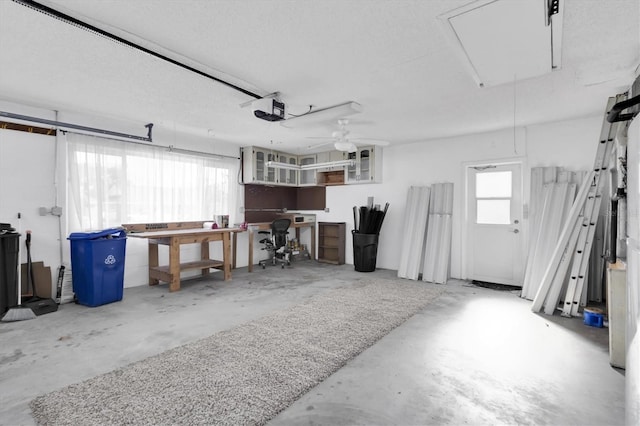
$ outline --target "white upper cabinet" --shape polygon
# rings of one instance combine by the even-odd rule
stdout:
[[[329,152],[324,152],[316,154],[317,156],[317,164],[341,161],[345,160],[344,152],[340,151],[327,151]],[[330,166],[317,170],[322,171],[327,171],[344,170],[344,166]]]
[[[243,181],[246,183],[276,183],[277,178],[276,168],[267,166],[268,161],[277,161],[277,154],[270,150],[253,147],[243,148]]]
[[[298,186],[299,171],[295,169],[298,164],[298,157],[294,155],[290,154],[257,147],[243,147],[243,183],[255,183],[291,186]],[[283,167],[277,167],[278,163],[294,166],[294,169]],[[269,162],[271,162],[272,166],[268,166]]]
[[[277,183],[281,185],[298,186],[298,171],[294,169],[283,168],[279,168],[277,171]],[[298,160],[297,156],[289,154],[284,153],[280,153],[276,156],[278,157],[277,162],[280,163],[293,166],[298,166]]]
[[[302,186],[316,185],[317,181],[317,170],[299,170],[299,185]],[[299,156],[298,158],[300,166],[308,165],[317,163],[317,158],[316,154],[308,154],[310,155]]]
[[[381,147],[358,147],[357,151],[352,153],[344,153],[344,158],[354,160],[354,165],[346,166],[345,182],[349,184],[360,183],[370,183],[381,182],[382,172],[381,151]]]
[[[291,186],[312,186],[318,184],[318,173],[344,171],[344,184],[381,182],[381,147],[361,147],[354,153],[349,153],[338,151],[323,152],[317,154],[297,155],[256,147],[246,147],[242,149],[243,155],[243,182]],[[330,166],[319,169],[295,170],[295,166],[301,166],[339,161],[349,159],[355,160],[353,166]],[[293,167],[280,167],[279,164]]]

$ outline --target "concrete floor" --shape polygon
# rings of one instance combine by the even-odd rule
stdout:
[[[607,330],[584,326],[580,320],[532,314],[529,302],[519,298],[516,292],[492,290],[453,280],[448,283],[444,295],[347,364],[272,420],[271,425],[438,424],[486,424],[615,425],[624,424],[624,372],[609,366]],[[396,271],[381,270],[371,273],[357,273],[351,265],[335,266],[306,261],[284,270],[274,266],[248,274],[245,267],[234,271],[232,281],[194,279],[183,284],[181,292],[169,293],[166,286],[125,288],[123,301],[94,308],[65,303],[58,311],[27,321],[0,324],[0,425],[33,425],[27,403],[36,396],[94,376],[303,301],[314,294],[372,277],[395,278]]]

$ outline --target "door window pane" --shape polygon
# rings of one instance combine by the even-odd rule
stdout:
[[[502,171],[500,172],[484,172],[476,174],[476,197],[481,198],[504,197],[511,197],[512,193],[512,171]]]
[[[510,204],[511,200],[477,200],[476,221],[477,224],[511,224],[510,211]]]

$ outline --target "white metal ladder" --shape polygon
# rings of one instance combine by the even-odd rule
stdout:
[[[608,99],[599,142],[593,169],[586,177],[574,202],[541,283],[532,305],[532,311],[539,312],[544,307],[545,314],[551,315],[555,312],[564,284],[569,265],[571,265],[571,270],[563,304],[562,315],[566,316],[577,315],[580,301],[584,289],[585,276],[587,269],[599,213],[605,179],[602,175],[606,172],[615,138],[619,128],[619,122],[609,123],[607,117],[613,106],[627,98],[626,93]]]

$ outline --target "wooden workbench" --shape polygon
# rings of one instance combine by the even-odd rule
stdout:
[[[201,270],[203,275],[208,275],[211,268],[224,270],[224,281],[231,280],[231,269],[235,268],[236,258],[236,249],[237,233],[245,231],[240,228],[222,228],[216,229],[194,228],[192,229],[167,229],[158,231],[138,232],[129,232],[128,237],[143,238],[148,239],[149,245],[149,285],[156,285],[161,281],[169,282],[169,291],[173,292],[180,290],[180,272],[190,270]],[[201,259],[196,261],[180,263],[180,245],[197,243],[201,245]],[[210,259],[209,245],[211,241],[222,241],[223,247],[223,261]],[[169,265],[159,267],[158,250],[158,245],[169,245]],[[233,247],[230,241],[233,234]]]
[[[258,223],[249,223],[247,227],[248,233],[248,272],[253,272],[254,234],[258,231],[270,231],[272,222],[260,222]],[[315,260],[316,232],[316,222],[301,222],[297,223],[291,222],[290,227],[296,230],[296,237],[300,242],[300,230],[303,228],[309,228],[311,232],[311,241],[309,251],[311,259]]]

